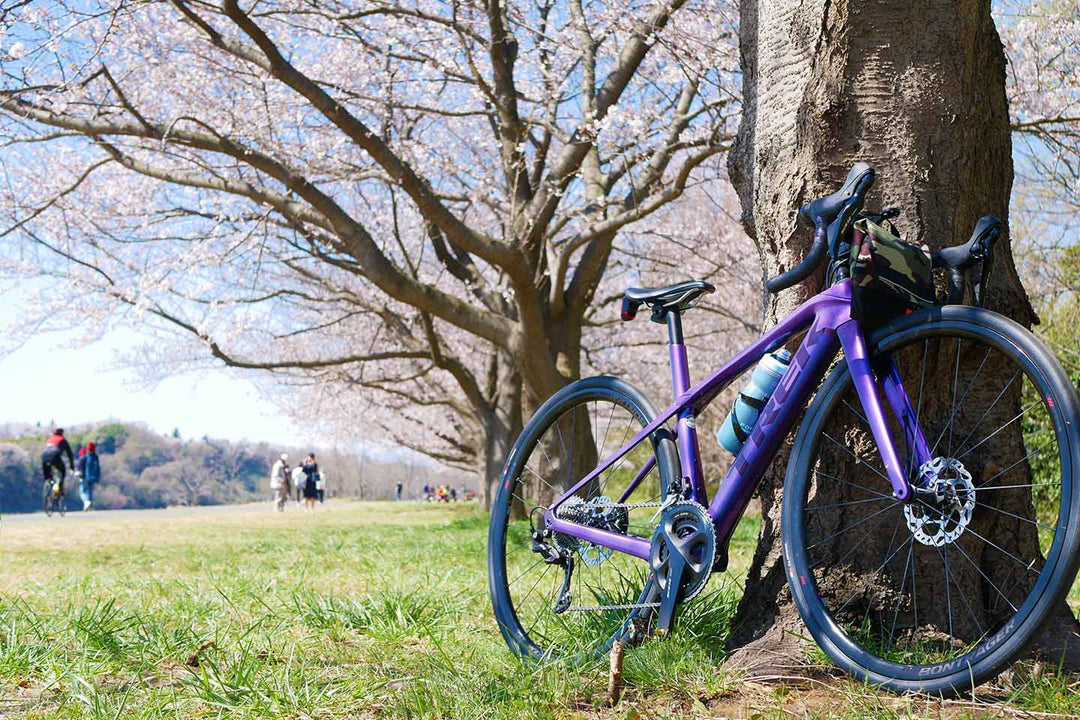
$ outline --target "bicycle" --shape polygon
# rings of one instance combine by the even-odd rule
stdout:
[[[979,221],[969,242],[933,253],[933,265],[948,272],[950,303],[962,297],[970,271],[983,266],[974,291],[977,306],[945,304],[902,314],[874,330],[854,315],[850,259],[853,220],[895,217],[896,209],[863,213],[864,197],[875,179],[874,169],[862,162],[853,168],[840,191],[810,203],[799,214],[815,228],[812,249],[797,266],[765,283],[773,294],[807,279],[827,260],[826,287],[711,375],[691,387],[681,315],[714,287],[703,281],[625,292],[622,319],[631,321],[642,306],[667,327],[674,399],[662,412],[632,384],[612,376],[578,380],[556,393],[537,410],[509,453],[494,501],[488,543],[489,587],[499,629],[514,654],[526,659],[595,657],[612,645],[672,632],[677,608],[700,594],[713,572],[727,568],[727,543],[775,454],[803,411],[786,470],[781,513],[783,560],[794,603],[817,645],[840,667],[860,680],[898,692],[960,693],[996,675],[1029,646],[1072,584],[1080,557],[1080,483],[1080,401],[1054,356],[1023,326],[981,307],[1000,222],[990,216]],[[721,391],[769,352],[798,344],[793,357],[710,502],[699,456],[696,417]]]
[[[58,478],[46,478],[44,481],[43,500],[44,511],[48,517],[51,517],[54,511],[59,513],[62,518],[66,513],[66,489],[62,480]]]

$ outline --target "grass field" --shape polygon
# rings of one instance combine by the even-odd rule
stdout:
[[[333,502],[311,518],[294,509],[277,516],[266,505],[169,512],[130,512],[56,518],[6,517],[0,531],[0,718],[320,718],[387,717],[505,718],[824,717],[1075,717],[1080,711],[1072,677],[1045,672],[1033,680],[1023,670],[973,700],[944,703],[878,694],[842,679],[782,685],[744,677],[723,666],[723,643],[756,535],[756,518],[744,519],[733,548],[733,571],[712,580],[711,590],[687,610],[686,620],[673,640],[649,643],[626,654],[626,696],[615,710],[599,710],[607,682],[605,665],[525,667],[511,658],[496,629],[488,603],[485,562],[486,520],[474,506],[437,507],[408,504]]]

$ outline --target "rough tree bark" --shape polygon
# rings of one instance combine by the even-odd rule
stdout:
[[[476,410],[482,428],[481,437],[483,448],[479,456],[478,479],[481,487],[480,498],[485,510],[490,510],[505,461],[511,448],[522,428],[522,380],[514,365],[496,352],[489,368],[487,395],[490,399],[489,404]]]
[[[729,157],[729,171],[741,200],[744,227],[757,244],[766,276],[792,267],[807,251],[812,234],[795,227],[796,209],[814,198],[835,190],[853,163],[868,160],[879,172],[867,206],[899,205],[903,212],[896,224],[907,239],[936,248],[966,242],[977,218],[987,213],[1006,219],[1013,174],[1005,82],[1005,56],[986,1],[962,0],[955,3],[913,3],[897,0],[873,3],[784,0],[742,0],[740,29],[745,108],[735,147]],[[787,452],[782,452],[761,490],[763,523],[759,542],[736,621],[733,661],[758,666],[796,663],[803,653],[788,630],[805,633],[786,589],[781,557],[780,503]],[[1007,236],[999,244],[988,306],[1027,325],[1037,321],[1016,273]],[[822,275],[773,299],[765,314],[771,323],[821,287]],[[1075,623],[1065,609],[1058,628],[1075,629]]]

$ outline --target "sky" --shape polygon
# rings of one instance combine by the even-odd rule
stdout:
[[[133,331],[117,330],[88,346],[77,348],[69,346],[72,336],[61,333],[44,333],[7,355],[0,355],[0,424],[8,422],[69,426],[112,419],[145,423],[156,432],[171,433],[177,427],[184,438],[212,437],[237,441],[248,440],[293,445],[317,440],[296,425],[273,404],[260,397],[258,389],[248,380],[224,369],[188,373],[168,378],[150,389],[136,380],[133,370],[117,369],[119,355],[144,341]],[[0,293],[0,330],[9,326],[20,309],[18,293]]]

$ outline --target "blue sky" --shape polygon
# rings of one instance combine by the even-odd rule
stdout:
[[[209,437],[288,444],[304,443],[318,440],[296,426],[272,403],[262,398],[253,384],[243,377],[220,369],[172,376],[150,389],[133,381],[132,371],[116,369],[118,355],[137,346],[142,340],[135,332],[119,330],[86,347],[70,347],[71,336],[62,332],[42,334],[6,356],[0,354],[0,422],[25,422],[68,426],[111,419],[142,422],[165,434],[178,427],[183,437]],[[18,293],[0,293],[0,330],[9,326],[20,310]]]

